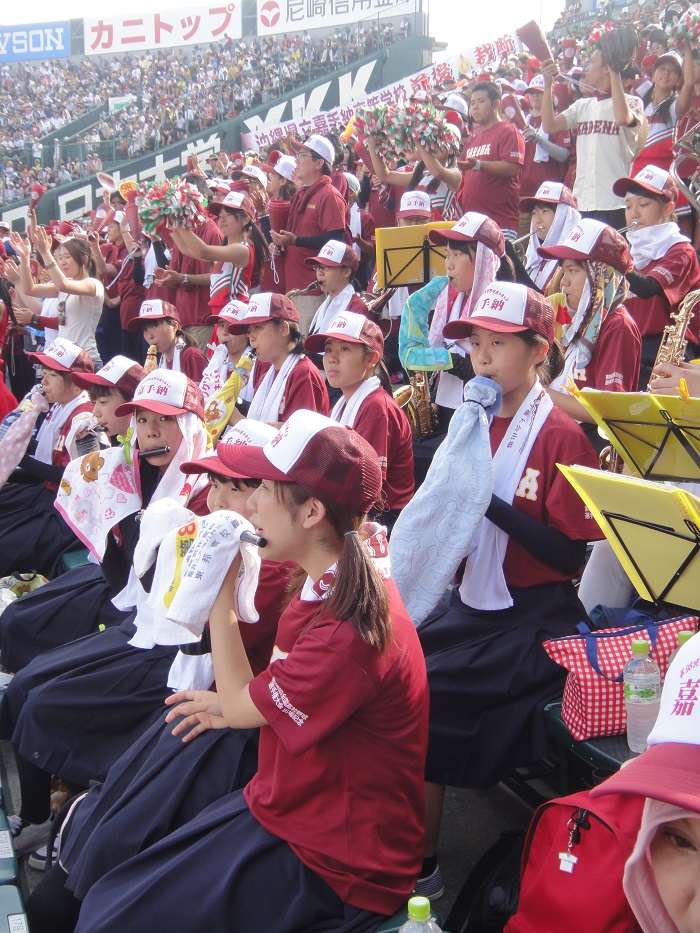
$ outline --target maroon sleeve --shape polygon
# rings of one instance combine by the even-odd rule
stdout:
[[[381,463],[384,490],[386,497],[386,506],[391,509],[402,509],[410,500],[414,492],[414,468],[412,435],[409,423],[405,414],[388,395],[384,390],[380,389],[368,397],[358,411],[353,428],[368,441],[378,455]]]
[[[503,124],[503,132],[499,134],[497,143],[496,158],[488,161],[502,161],[522,165],[524,164],[525,144],[523,136],[516,128],[509,124]]]
[[[202,378],[202,374],[207,365],[207,360],[203,353],[196,347],[187,347],[182,352],[180,360],[181,371],[194,382],[198,384]]]
[[[293,369],[289,375],[282,404],[280,408],[280,421],[286,421],[293,412],[302,409],[316,411],[327,416],[329,412],[328,394],[323,378],[314,364],[304,357]]]
[[[338,191],[331,185],[324,189],[319,201],[317,213],[317,222],[320,230],[329,231],[347,228],[347,205]]]
[[[600,336],[596,344],[593,359],[595,370],[594,385],[589,387],[604,391],[631,392],[637,389],[641,356],[641,338],[637,326],[624,308],[621,307],[607,317],[601,329]]]
[[[700,284],[700,269],[695,251],[689,243],[681,243],[672,247],[662,259],[657,260],[652,269],[643,273],[652,277],[659,282],[670,305],[675,306],[691,291],[698,288]]]

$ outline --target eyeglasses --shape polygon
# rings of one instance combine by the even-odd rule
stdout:
[[[297,160],[305,158],[313,158],[313,156],[309,153],[305,153],[301,152],[297,154]]]

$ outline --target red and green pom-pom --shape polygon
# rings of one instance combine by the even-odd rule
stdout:
[[[206,219],[204,197],[198,188],[180,179],[152,183],[141,190],[136,200],[142,227],[148,232],[161,235],[164,230],[179,226],[193,229],[198,226]]]

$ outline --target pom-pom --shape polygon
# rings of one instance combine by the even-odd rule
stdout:
[[[425,149],[435,155],[444,154],[446,150],[455,147],[455,137],[444,112],[438,111],[431,105],[409,103],[404,106],[393,104],[379,104],[372,107],[360,107],[355,121],[355,131],[363,137],[371,137],[378,154],[385,159],[395,159],[415,152],[416,143],[420,143]]]
[[[668,33],[671,43],[679,52],[683,52],[686,43],[697,43],[700,36],[700,11],[694,8],[685,11],[676,22],[668,28]]]
[[[204,197],[196,186],[178,179],[174,181],[153,182],[142,190],[136,200],[139,213],[139,219],[144,230],[160,236],[164,229],[180,226],[193,229],[200,225],[206,218],[204,207]]]

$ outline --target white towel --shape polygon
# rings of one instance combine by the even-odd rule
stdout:
[[[451,419],[447,436],[436,452],[425,480],[411,501],[402,511],[394,527],[389,544],[392,574],[407,609],[416,627],[422,622],[440,599],[463,558],[469,549],[491,499],[493,469],[489,437],[489,419],[500,409],[501,389],[491,380],[478,376],[465,385],[464,400]]]
[[[381,388],[381,383],[378,377],[373,376],[361,383],[348,401],[342,396],[334,406],[330,416],[335,421],[352,428],[359,409],[366,398],[375,391]]]
[[[251,403],[247,417],[251,419],[267,422],[278,422],[280,410],[288,377],[292,370],[303,357],[303,354],[289,354],[278,373],[272,365],[258,387]]]
[[[254,603],[260,567],[259,549],[254,545],[239,541],[242,530],[254,531],[253,526],[241,516],[232,511],[219,511],[193,521],[169,534],[161,545],[149,603],[155,614],[155,639],[158,644],[168,645],[195,642],[199,640],[226,573],[240,550],[242,560],[235,584],[235,603],[237,616],[247,622],[255,623],[259,619]]]
[[[215,681],[212,654],[208,653],[201,655],[187,655],[178,650],[169,672],[167,686],[174,691],[189,690],[209,690]]]

